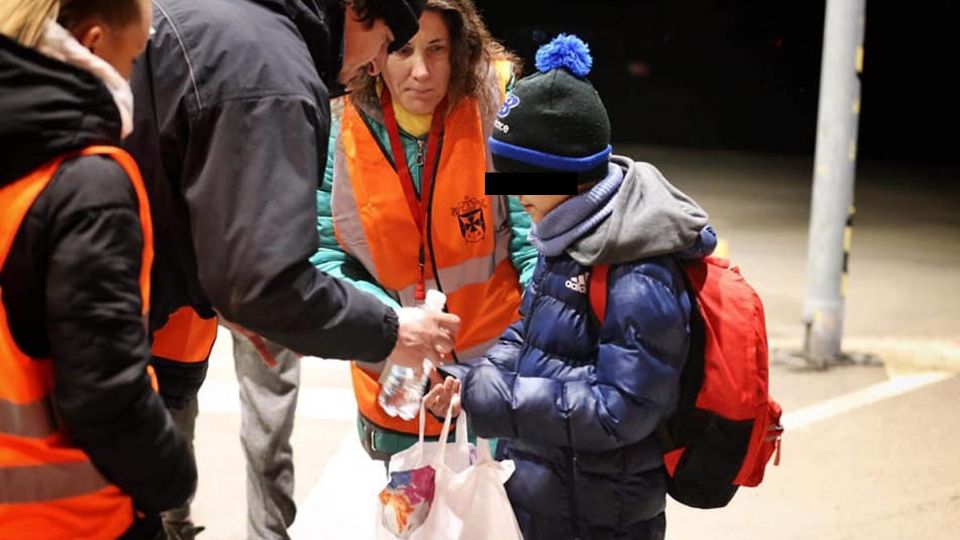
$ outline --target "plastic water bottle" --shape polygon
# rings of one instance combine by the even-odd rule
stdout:
[[[429,373],[433,366],[431,361],[426,357],[420,370],[409,367],[398,365],[388,362],[380,379],[381,389],[378,398],[379,404],[388,415],[406,420],[416,418],[420,410],[420,405]],[[446,300],[445,294],[437,290],[429,290],[426,295],[425,303],[420,309],[429,309],[435,311],[442,311]]]

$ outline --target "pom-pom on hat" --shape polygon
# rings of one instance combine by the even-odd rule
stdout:
[[[502,172],[545,172],[552,171],[579,173],[583,184],[606,176],[608,159],[611,151],[609,117],[598,94],[586,77],[594,63],[587,44],[574,35],[561,34],[536,51],[537,72],[518,81],[500,109],[489,142],[495,169]]]

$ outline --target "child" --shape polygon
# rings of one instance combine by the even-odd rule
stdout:
[[[655,429],[674,411],[679,393],[679,378],[688,354],[691,301],[676,257],[700,257],[712,251],[716,240],[702,208],[667,182],[654,166],[611,154],[609,121],[599,96],[585,77],[592,62],[586,45],[575,36],[560,36],[537,52],[537,73],[519,81],[499,116],[490,144],[496,170],[504,172],[577,172],[580,195],[521,195],[519,199],[532,218],[531,240],[541,256],[520,308],[524,319],[510,326],[483,359],[471,365],[443,368],[460,379],[435,386],[426,399],[434,414],[441,414],[462,384],[461,401],[478,436],[504,438],[498,457],[514,460],[517,470],[505,486],[526,539],[604,538],[663,539],[665,528],[665,472]],[[609,264],[607,314],[602,328],[592,313],[587,290],[592,265]]]

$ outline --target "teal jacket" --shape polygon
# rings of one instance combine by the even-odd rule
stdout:
[[[371,275],[358,260],[343,251],[335,237],[331,207],[331,198],[333,175],[334,145],[339,132],[339,115],[332,114],[327,163],[323,181],[317,193],[317,227],[320,241],[318,250],[311,260],[316,267],[327,274],[350,283],[359,289],[374,295],[389,306],[399,307],[397,300],[375,281]],[[537,251],[527,240],[530,227],[530,218],[515,197],[508,197],[509,216],[512,232],[509,249],[511,261],[518,274],[521,287],[526,288],[537,262]],[[401,130],[400,134],[416,190],[419,195],[423,167],[415,164],[423,162],[417,155],[426,151],[426,136],[417,138]],[[391,151],[389,139],[384,125],[361,112],[379,141],[387,151]],[[443,184],[438,184],[436,189],[443,189]]]

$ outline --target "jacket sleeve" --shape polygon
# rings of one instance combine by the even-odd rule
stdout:
[[[536,295],[535,291],[537,286],[535,276],[530,282],[523,295],[520,307],[521,318],[507,327],[498,340],[481,358],[473,359],[464,359],[463,363],[445,365],[438,369],[445,376],[452,376],[464,381],[472,370],[482,366],[489,366],[499,372],[509,375],[517,373],[517,361],[524,344],[524,319],[530,311],[532,300]],[[534,259],[535,266],[538,259]]]
[[[186,441],[173,423],[160,397],[152,390],[146,369],[150,349],[142,316],[139,280],[143,241],[133,189],[119,166],[105,158],[91,156],[64,165],[54,187],[88,187],[70,194],[67,203],[53,211],[45,305],[55,380],[54,399],[63,424],[73,441],[87,453],[96,467],[123,491],[132,496],[139,509],[154,512],[182,505],[194,491],[198,474]],[[85,208],[74,208],[78,202]]]
[[[536,249],[528,240],[531,224],[530,218],[520,203],[518,197],[508,196],[509,219],[511,227],[511,237],[509,247],[511,261],[519,276],[521,286],[526,287],[530,280],[537,263],[538,253]]]
[[[384,359],[396,343],[398,321],[395,311],[372,296],[321,272],[309,260],[318,250],[316,194],[326,156],[330,104],[316,104],[299,96],[282,95],[230,101],[202,108],[191,120],[191,143],[185,155],[182,187],[189,210],[200,283],[215,309],[227,319],[302,354],[331,358],[348,358],[374,362]]]
[[[334,229],[331,204],[336,137],[339,131],[339,123],[334,115],[331,130],[326,163],[323,180],[316,196],[317,204],[317,228],[319,239],[319,248],[310,261],[320,270],[326,274],[349,283],[358,289],[371,294],[390,307],[399,308],[399,303],[386,292],[358,260],[344,251],[337,241]]]
[[[522,318],[511,324],[498,339],[497,343],[492,346],[486,353],[484,357],[455,364],[445,364],[437,369],[444,376],[451,376],[461,380],[465,379],[472,370],[482,366],[489,366],[494,368],[499,372],[507,374],[515,374],[517,360],[523,345],[523,329]]]
[[[470,416],[475,431],[479,436],[518,438],[541,444],[569,447],[579,451],[602,451],[629,445],[648,437],[675,406],[679,393],[679,377],[685,361],[689,345],[688,323],[689,305],[681,302],[666,271],[655,276],[634,269],[611,284],[608,295],[607,319],[602,329],[596,364],[588,367],[584,376],[567,381],[556,378],[522,376],[494,365],[481,365],[471,371],[464,382],[463,403]]]

